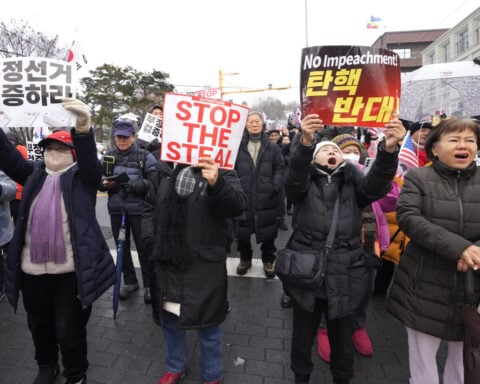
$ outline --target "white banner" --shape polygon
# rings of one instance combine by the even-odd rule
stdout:
[[[75,79],[75,72],[72,68],[72,64],[64,61],[32,57],[14,57],[0,59],[0,127],[4,128],[11,127],[71,127],[75,125],[76,115],[69,111],[65,110],[61,104],[64,97],[71,97],[76,93],[73,86]]]

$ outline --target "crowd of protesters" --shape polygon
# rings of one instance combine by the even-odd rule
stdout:
[[[296,123],[290,118],[285,125],[267,127],[263,112],[250,111],[233,171],[221,170],[211,158],[202,158],[192,166],[159,160],[160,143],[147,144],[137,140],[138,125],[122,118],[114,122],[111,148],[98,159],[87,105],[76,99],[64,99],[64,107],[77,115],[77,124],[71,131],[59,130],[39,142],[45,160],[35,162],[27,160],[17,135],[0,133],[1,205],[2,252],[0,260],[0,280],[11,305],[16,308],[21,291],[39,369],[33,384],[54,384],[60,372],[59,356],[66,384],[87,384],[87,360],[86,327],[94,301],[116,282],[115,266],[94,214],[96,191],[107,191],[112,233],[117,244],[122,222],[126,223],[126,239],[120,300],[129,300],[139,288],[130,250],[130,232],[134,239],[140,262],[144,302],[152,305],[153,317],[165,336],[165,372],[157,384],[179,384],[189,373],[185,331],[196,330],[200,345],[200,373],[203,384],[221,384],[223,377],[221,324],[228,314],[226,259],[234,240],[240,257],[235,272],[242,277],[252,268],[253,240],[260,245],[264,277],[274,279],[278,230],[289,230],[285,216],[292,216],[292,235],[288,243],[295,249],[322,249],[329,232],[338,198],[339,222],[334,241],[334,256],[328,258],[325,285],[317,290],[301,290],[285,283],[280,306],[293,309],[291,364],[296,384],[309,383],[313,367],[311,352],[316,339],[320,357],[329,364],[334,383],[349,383],[354,376],[354,351],[366,357],[373,354],[375,341],[366,332],[366,310],[372,294],[387,295],[388,310],[407,327],[411,384],[439,383],[435,357],[440,340],[448,340],[449,349],[443,382],[455,384],[463,383],[462,328],[457,313],[463,298],[464,272],[480,267],[480,235],[473,225],[480,189],[475,161],[480,135],[480,123],[474,119],[447,118],[434,127],[431,121],[408,122],[395,117],[380,130],[352,127],[327,127],[318,115],[308,115]],[[408,172],[398,166],[401,147],[409,130],[419,168]],[[367,254],[378,260],[375,268],[350,268]],[[148,111],[161,119],[162,105],[153,105]],[[373,142],[376,149],[374,159],[368,149]],[[53,219],[43,226],[46,214]],[[352,289],[351,280],[356,282],[358,291]]]

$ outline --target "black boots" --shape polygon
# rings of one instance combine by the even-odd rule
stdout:
[[[52,384],[56,381],[55,380],[59,373],[59,367],[58,363],[54,363],[50,364],[44,365],[39,365],[39,370],[37,375],[35,379],[32,384]]]
[[[286,308],[285,309],[289,308],[293,306],[293,302],[291,297],[284,293],[283,292],[280,303],[282,308]]]
[[[39,365],[39,370],[37,375],[35,379],[32,384],[54,384],[56,381],[56,379],[60,372],[60,369],[58,363],[53,363],[51,364],[43,365]],[[84,377],[77,380],[78,379],[66,379],[65,377],[61,383],[66,384],[87,384],[87,380],[86,376],[82,376]]]
[[[152,301],[151,292],[150,288],[146,287],[145,289],[144,287],[144,303],[147,304],[151,304]]]

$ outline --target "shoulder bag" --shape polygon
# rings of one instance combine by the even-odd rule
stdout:
[[[337,227],[339,211],[339,197],[337,197],[334,208],[332,222],[327,239],[326,243],[323,249],[312,249],[297,251],[289,248],[293,236],[293,232],[290,237],[285,248],[278,250],[275,265],[275,273],[282,282],[288,285],[302,289],[315,290],[319,288],[324,284],[327,260],[328,255],[332,248]]]

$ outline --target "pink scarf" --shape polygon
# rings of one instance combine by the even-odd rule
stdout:
[[[60,175],[51,176],[47,175],[44,183],[39,193],[35,204],[32,209],[31,224],[30,229],[31,243],[30,248],[31,262],[35,264],[40,264],[48,262],[53,262],[57,264],[62,264],[66,263],[66,250],[63,232],[61,205]]]

